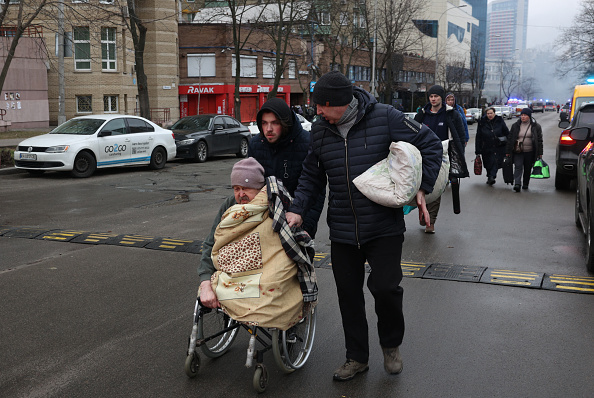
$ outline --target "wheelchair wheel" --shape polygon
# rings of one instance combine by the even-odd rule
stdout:
[[[206,338],[215,334],[227,327],[233,326],[237,324],[237,322],[224,313],[221,309],[217,309],[208,312],[204,312],[198,321],[198,339]],[[210,340],[201,345],[201,349],[206,356],[210,358],[216,358],[221,356],[229,349],[237,334],[239,328],[235,328],[217,337]]]
[[[195,352],[186,357],[185,365],[184,369],[187,376],[191,378],[194,378],[197,374],[198,371],[200,367],[200,359],[199,355]]]
[[[316,312],[315,307],[312,307],[301,321],[291,328],[286,331],[280,331],[276,329],[272,331],[272,343],[273,355],[276,363],[284,373],[290,373],[304,365],[310,355],[314,340],[316,324]]]
[[[256,367],[253,378],[253,386],[256,392],[261,393],[265,391],[268,383],[268,376],[266,368],[263,364],[258,364]]]

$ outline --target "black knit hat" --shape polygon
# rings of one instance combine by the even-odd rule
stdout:
[[[531,109],[527,107],[525,108],[523,108],[521,112],[521,115],[524,114],[528,115],[530,118],[533,112],[532,109]]]
[[[427,97],[429,98],[430,95],[435,94],[439,95],[442,99],[442,102],[445,102],[446,93],[443,87],[439,85],[432,85],[427,92]]]
[[[285,101],[280,98],[276,97],[268,100],[263,104],[260,110],[257,114],[257,125],[260,131],[262,131],[262,114],[266,112],[271,112],[275,114],[277,118],[283,122],[287,125],[290,131],[293,125],[293,111],[289,107]]]
[[[315,83],[313,93],[313,103],[324,106],[342,106],[347,105],[353,100],[353,86],[346,76],[337,71],[332,71],[325,74]]]

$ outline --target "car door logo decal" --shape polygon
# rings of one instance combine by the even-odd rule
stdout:
[[[126,151],[126,145],[125,145],[113,144],[115,145],[110,145],[105,147],[105,153],[109,153],[109,156],[120,155],[121,157],[121,153]]]

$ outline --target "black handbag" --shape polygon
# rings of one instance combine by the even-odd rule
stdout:
[[[507,136],[496,136],[497,140],[498,139],[500,147],[501,146],[505,146],[507,143]]]

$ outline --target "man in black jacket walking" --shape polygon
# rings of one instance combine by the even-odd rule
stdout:
[[[417,146],[423,157],[423,180],[416,199],[421,213],[429,219],[425,203],[425,193],[431,193],[439,171],[443,152],[441,142],[430,129],[406,118],[403,113],[388,105],[378,103],[368,92],[353,86],[343,74],[333,71],[322,76],[314,86],[313,99],[317,106],[317,114],[323,118],[312,125],[312,141],[292,204],[285,218],[290,226],[302,224],[302,216],[314,202],[317,195],[329,186],[328,223],[330,231],[332,268],[336,284],[346,346],[346,362],[334,372],[334,379],[341,381],[350,380],[358,373],[368,370],[369,344],[363,287],[365,276],[365,261],[369,263],[372,270],[366,283],[375,300],[375,309],[378,319],[378,332],[384,356],[384,369],[391,374],[401,373],[403,366],[399,350],[404,334],[404,317],[402,311],[403,289],[399,285],[403,277],[400,264],[405,228],[403,209],[385,207],[369,200],[353,185],[353,180],[372,166],[388,156],[390,142],[405,141]]]
[[[429,127],[438,136],[440,140],[449,140],[449,146],[455,146],[448,151],[452,154],[452,149],[459,155],[456,159],[461,162],[455,166],[460,168],[462,172],[455,175],[450,172],[450,180],[452,183],[452,187],[458,187],[459,182],[458,178],[469,176],[464,157],[464,149],[466,141],[463,122],[460,113],[454,108],[445,103],[445,90],[440,85],[434,85],[427,92],[429,103],[417,113],[414,120]],[[441,197],[427,205],[430,219],[424,218],[420,219],[420,224],[425,227],[425,233],[434,233],[436,219],[440,207]],[[452,158],[450,155],[450,163],[452,168]]]

